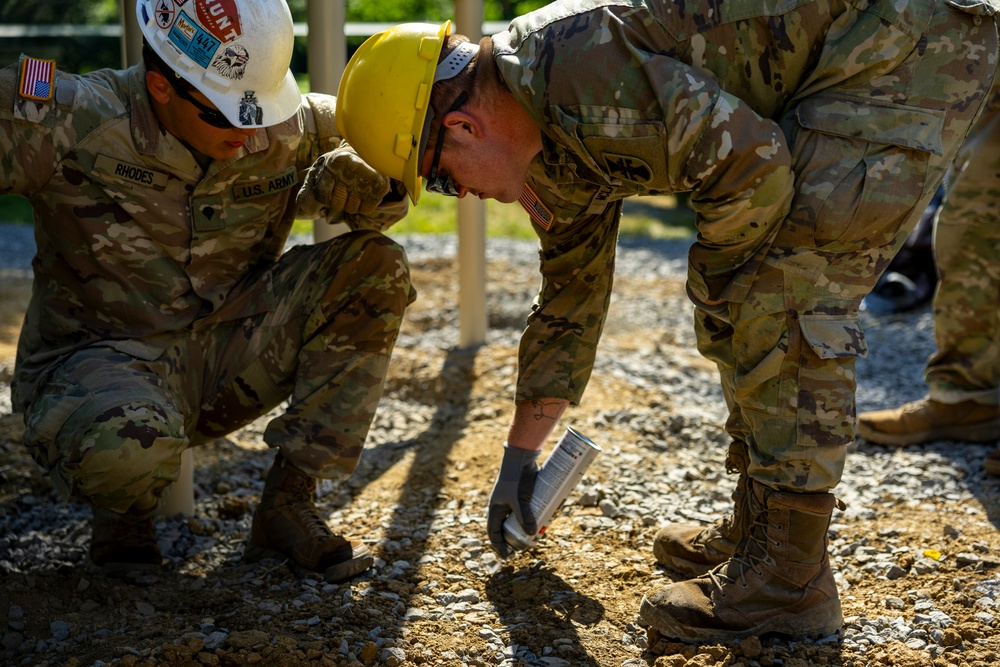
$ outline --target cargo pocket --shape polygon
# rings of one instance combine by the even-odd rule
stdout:
[[[828,96],[818,96],[803,101],[793,113],[798,126],[793,144],[793,166],[799,186],[789,218],[802,237],[785,240],[785,244],[805,245],[831,252],[855,251],[865,248],[890,244],[912,215],[927,185],[930,155],[942,155],[943,113],[899,105],[885,107],[867,100]]]
[[[857,315],[823,315],[810,314],[800,315],[799,322],[803,338],[816,355],[822,359],[866,358],[868,354],[868,346]]]
[[[51,470],[65,456],[72,456],[71,452],[61,450],[57,437],[70,417],[92,398],[91,392],[61,370],[57,369],[42,391],[30,404],[25,415],[24,443],[35,462],[47,470]]]

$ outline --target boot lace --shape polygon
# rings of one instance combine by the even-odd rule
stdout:
[[[320,515],[316,507],[310,502],[302,502],[296,509],[296,513],[300,520],[310,539],[317,541],[322,541],[330,538],[331,532],[327,524]]]
[[[304,475],[297,474],[288,477],[285,483],[287,493],[294,499],[293,505],[295,514],[310,540],[321,541],[330,538],[331,532],[325,521],[320,515],[318,510],[313,502],[312,497],[315,492],[315,481]]]
[[[768,535],[768,519],[766,507],[749,494],[752,520],[742,549],[738,549],[728,562],[724,562],[708,572],[708,577],[723,599],[727,595],[726,590],[727,586],[738,585],[742,588],[746,588],[750,585],[746,577],[750,571],[760,577],[765,575],[763,565],[773,566],[777,563],[770,553],[768,547],[780,548],[783,544],[778,540],[773,540]],[[776,528],[781,529],[780,524]]]

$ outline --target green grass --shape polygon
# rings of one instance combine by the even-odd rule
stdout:
[[[621,236],[637,238],[671,239],[687,238],[694,235],[694,214],[687,206],[679,205],[674,197],[646,197],[626,200],[621,225]],[[418,206],[411,206],[408,215],[391,228],[391,234],[449,234],[457,232],[457,203],[455,199],[431,193],[423,193]],[[486,232],[488,237],[527,239],[536,238],[526,214],[519,204],[506,204],[490,200],[486,202]],[[312,220],[297,220],[292,233],[312,233]]]

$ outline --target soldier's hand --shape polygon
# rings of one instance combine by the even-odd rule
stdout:
[[[501,467],[490,497],[488,511],[487,530],[490,541],[494,549],[500,557],[507,557],[513,551],[504,539],[503,523],[512,513],[527,535],[533,535],[537,530],[537,522],[530,505],[538,472],[536,461],[540,452],[521,449],[509,446],[505,443]]]
[[[308,218],[331,217],[341,214],[371,215],[390,191],[390,179],[376,171],[366,163],[347,145],[342,146],[319,157],[309,169],[296,198],[299,214]]]

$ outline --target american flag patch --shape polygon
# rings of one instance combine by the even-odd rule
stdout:
[[[521,205],[526,210],[533,221],[543,229],[548,230],[551,225],[553,220],[553,216],[550,210],[541,202],[537,196],[526,183],[518,200]]]
[[[44,101],[51,99],[53,94],[55,70],[55,60],[44,60],[27,57],[22,60],[22,67],[20,80],[19,93],[22,98]]]

